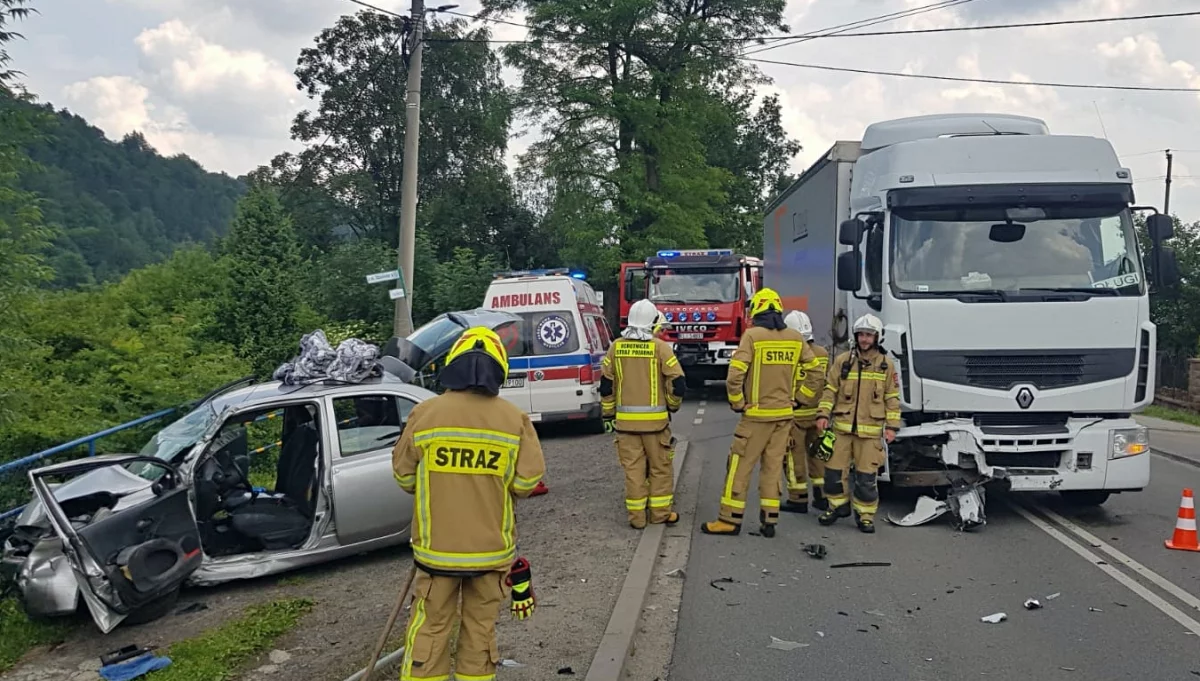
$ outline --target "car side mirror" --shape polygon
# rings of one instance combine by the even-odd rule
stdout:
[[[839,290],[856,292],[860,289],[862,280],[862,265],[857,252],[852,251],[839,254],[836,263],[836,272],[837,286]]]
[[[1169,216],[1161,213],[1157,213],[1150,216],[1146,219],[1147,232],[1152,241],[1159,242],[1170,239],[1174,236],[1174,220]]]
[[[861,219],[853,218],[844,221],[840,224],[838,238],[839,244],[853,246],[859,244],[862,234],[866,229],[866,225]]]

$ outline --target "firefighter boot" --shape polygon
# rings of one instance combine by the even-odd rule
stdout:
[[[828,501],[825,497],[824,492],[821,486],[814,484],[813,487],[813,497],[812,504],[813,508],[822,511],[826,511],[829,509],[829,505]]]
[[[796,501],[788,500],[783,503],[781,510],[788,512],[802,514],[807,514],[809,505],[807,501]]]
[[[865,518],[856,510],[854,514],[855,521],[858,528],[861,532],[870,534],[875,533],[875,528],[873,518]]]
[[[841,518],[846,518],[851,516],[851,509],[849,503],[845,503],[839,506],[832,506],[818,517],[818,521],[821,525],[826,526],[832,525],[837,520]]]
[[[706,534],[723,535],[736,535],[740,534],[741,526],[737,524],[728,523],[721,520],[717,520],[704,523],[701,526],[701,531]]]
[[[776,527],[775,523],[768,523],[767,520],[765,511],[760,511],[760,529],[761,535],[765,538],[774,538],[776,535]]]

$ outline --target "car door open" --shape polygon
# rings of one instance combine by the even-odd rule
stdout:
[[[193,572],[200,567],[203,559],[199,535],[188,497],[188,488],[182,484],[179,472],[170,464],[156,458],[139,456],[111,456],[63,463],[32,470],[29,475],[36,496],[44,506],[52,526],[63,542],[65,552],[76,576],[81,593],[95,622],[102,632],[107,633],[138,610],[172,597]],[[57,500],[47,480],[51,476],[78,475],[107,466],[124,466],[132,463],[142,463],[163,468],[165,473],[147,488],[131,494],[138,497],[133,504],[117,510],[103,508],[84,522],[70,518]]]

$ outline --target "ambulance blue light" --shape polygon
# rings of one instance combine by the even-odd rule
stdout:
[[[581,271],[574,271],[569,274],[573,278],[581,280],[586,280],[586,274]]]

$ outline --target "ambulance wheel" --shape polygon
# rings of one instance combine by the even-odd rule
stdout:
[[[583,429],[584,433],[595,435],[605,433],[605,427],[603,417],[592,419],[585,422]]]
[[[1071,506],[1080,507],[1091,507],[1103,505],[1108,499],[1111,493],[1104,490],[1068,490],[1059,492],[1064,501]]]

